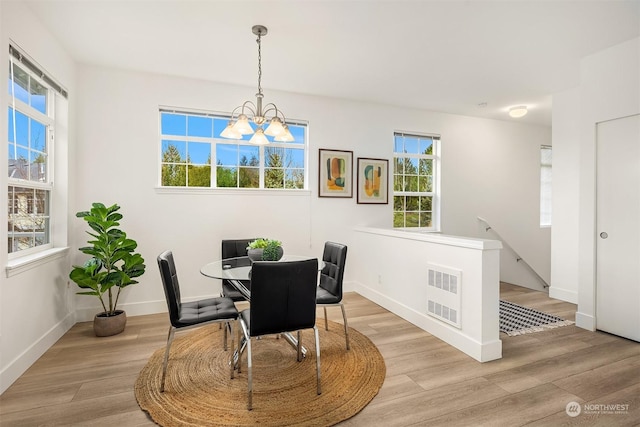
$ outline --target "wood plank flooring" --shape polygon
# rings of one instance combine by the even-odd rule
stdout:
[[[512,337],[501,334],[503,342],[503,358],[497,361],[480,363],[404,320],[355,293],[345,294],[345,304],[350,326],[365,334],[377,345],[385,359],[388,374],[380,392],[364,410],[340,426],[557,426],[562,425],[607,426],[640,426],[640,344],[605,333],[585,331],[572,325],[543,332]],[[77,324],[46,353],[0,397],[0,426],[151,426],[155,425],[138,406],[132,390],[138,373],[155,350],[165,346],[168,323],[167,314],[130,317],[125,332],[115,337],[95,338],[90,322]],[[575,305],[551,299],[546,294],[507,284],[501,284],[501,298],[575,321]],[[591,411],[571,419],[564,410],[570,401],[593,405]],[[629,405],[623,413],[604,413],[603,405]],[[330,320],[342,322],[340,310],[329,308]]]

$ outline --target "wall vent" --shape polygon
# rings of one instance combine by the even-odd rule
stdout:
[[[427,303],[427,314],[440,320],[461,329],[461,315],[461,271],[456,269],[432,264],[428,264]]]

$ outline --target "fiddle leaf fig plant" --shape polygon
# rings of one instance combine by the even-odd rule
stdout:
[[[86,232],[93,238],[86,243],[90,245],[78,249],[91,257],[81,266],[74,265],[68,277],[80,287],[88,290],[77,293],[81,295],[89,295],[98,297],[107,316],[115,315],[120,293],[123,288],[138,283],[135,279],[145,272],[145,266],[143,257],[135,251],[137,244],[135,240],[128,238],[125,232],[119,229],[119,221],[124,217],[117,211],[121,208],[117,204],[107,207],[101,203],[93,203],[90,211],[77,212],[76,217],[81,218],[87,222],[91,230]]]

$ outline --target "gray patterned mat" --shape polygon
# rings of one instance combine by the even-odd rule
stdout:
[[[559,317],[521,306],[504,300],[500,300],[499,318],[500,330],[510,336],[513,336],[542,331],[563,326],[574,324],[574,322],[563,319]]]

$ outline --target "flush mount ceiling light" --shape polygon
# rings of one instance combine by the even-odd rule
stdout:
[[[262,103],[263,95],[261,84],[261,78],[262,74],[261,65],[261,37],[266,35],[268,31],[266,27],[261,25],[254,25],[252,29],[253,34],[257,35],[258,53],[258,91],[256,94],[256,104],[251,101],[247,101],[233,110],[227,126],[220,135],[225,138],[234,139],[242,139],[244,135],[253,134],[249,142],[258,145],[264,145],[270,143],[266,136],[273,136],[275,141],[282,142],[294,141],[294,138],[289,130],[285,120],[284,114],[272,103],[267,104],[263,107]],[[251,121],[257,126],[255,131],[249,122]],[[236,115],[239,109],[239,113],[236,117]],[[266,125],[266,129],[262,128]]]
[[[524,116],[527,114],[528,110],[526,106],[517,106],[509,109],[509,115],[514,118],[519,118]]]

